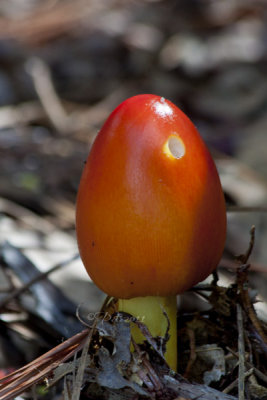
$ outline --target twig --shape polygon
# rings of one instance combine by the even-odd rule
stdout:
[[[84,373],[86,366],[87,356],[88,352],[92,339],[93,333],[94,333],[97,321],[95,320],[92,328],[90,331],[83,348],[77,373],[75,381],[73,387],[73,391],[72,395],[71,400],[79,400],[80,398],[80,393],[83,380]]]
[[[57,131],[61,133],[65,133],[69,131],[69,125],[70,123],[69,118],[54,88],[52,81],[50,72],[48,66],[39,58],[33,58],[28,61],[27,69],[33,80],[34,85],[37,93],[42,104],[51,122],[57,130]]]
[[[63,392],[64,400],[71,400],[69,387],[67,383],[67,379],[65,375],[64,378],[64,385],[63,383],[64,390]]]
[[[33,400],[38,400],[37,397],[36,389],[36,385],[34,384],[31,389],[33,390],[31,390],[32,394]]]
[[[195,335],[193,330],[188,328],[187,330],[186,330],[189,337],[190,345],[190,354],[189,361],[188,361],[184,375],[185,380],[188,376],[193,365],[196,359],[196,348],[195,339]]]
[[[231,392],[238,384],[239,383],[239,379],[238,378],[236,379],[222,391],[222,393],[226,393],[226,394]],[[246,378],[252,375],[254,371],[254,368],[251,368],[251,369],[245,372],[244,374],[244,378]]]
[[[267,207],[265,206],[227,206],[227,212],[267,212]]]
[[[13,106],[4,106],[0,108],[0,129],[14,127],[21,125],[26,125],[44,118],[44,113],[42,108],[39,102],[26,102],[19,105]]]
[[[13,290],[11,293],[4,297],[2,301],[0,303],[0,309],[2,308],[12,300],[16,298],[26,291],[34,284],[44,279],[49,275],[62,267],[66,266],[73,261],[79,258],[79,254],[75,254],[74,256],[63,262],[58,263],[47,271],[43,273],[41,273],[37,275],[28,282],[21,287]]]
[[[219,280],[219,278],[217,270],[214,270],[212,274],[213,278],[211,284],[212,286],[216,286]]]
[[[219,267],[220,268],[235,270],[239,267],[234,260],[226,258],[223,257],[220,262]],[[252,263],[251,261],[250,271],[264,273],[262,274],[267,274],[267,265],[257,263],[253,261]]]
[[[267,343],[267,340],[264,332],[259,321],[255,310],[252,302],[249,295],[248,290],[248,283],[247,272],[249,268],[250,264],[245,264],[240,267],[237,271],[237,280],[238,290],[240,294],[240,297],[242,305],[244,309],[248,315],[253,326],[258,334],[261,338],[262,343]]]
[[[245,254],[238,256],[237,259],[243,264],[247,264],[249,258],[251,254],[254,247],[255,241],[255,226],[253,225],[250,230],[250,241],[249,246]]]
[[[245,349],[244,338],[243,321],[243,317],[242,313],[243,313],[242,307],[238,303],[237,306],[237,316],[238,338],[238,348],[239,358],[238,379],[238,399],[241,400],[245,400],[244,389],[245,391]]]
[[[249,368],[253,368],[254,370],[255,375],[260,379],[267,384],[267,376],[264,374],[251,363],[245,360],[245,365]],[[238,359],[238,354],[231,349],[232,348],[226,347],[226,349]]]
[[[80,398],[80,393],[83,380],[84,373],[86,366],[87,356],[88,352],[92,339],[94,333],[98,322],[98,319],[96,318],[93,323],[92,328],[85,343],[83,348],[77,373],[73,385],[73,391],[72,395],[71,400],[79,400]],[[100,316],[106,309],[106,308],[111,300],[111,296],[106,296],[106,297],[101,307],[100,312]],[[76,316],[77,316],[80,321],[81,321],[79,317],[78,308],[77,309]]]
[[[201,291],[213,291],[214,289],[214,287],[210,284],[197,284],[199,285],[193,286],[194,287],[188,289],[188,291],[192,291],[196,292]]]
[[[251,265],[247,263],[253,249],[255,241],[255,226],[252,226],[250,233],[251,235],[249,247],[247,251],[244,255],[239,255],[238,259],[242,264],[237,271],[237,282],[238,290],[240,294],[241,304],[246,312],[247,312],[250,319],[255,329],[260,337],[263,343],[267,343],[267,339],[259,321],[255,310],[252,302],[249,295],[248,290],[248,281],[247,272]]]

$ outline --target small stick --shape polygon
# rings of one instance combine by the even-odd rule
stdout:
[[[226,394],[230,392],[237,386],[239,382],[239,378],[236,379],[228,386],[221,392]],[[251,368],[251,369],[245,372],[244,374],[244,378],[246,378],[250,376],[251,376],[254,371],[254,368]]]
[[[54,266],[47,271],[43,273],[40,273],[33,278],[31,279],[25,284],[22,287],[12,290],[12,292],[5,296],[1,302],[0,303],[0,309],[3,307],[12,300],[16,298],[26,291],[34,284],[44,279],[49,275],[60,268],[68,265],[73,261],[74,261],[79,258],[79,254],[77,253],[67,260],[59,263]]]
[[[251,254],[254,247],[255,241],[255,226],[253,225],[250,230],[250,241],[249,246],[245,254],[241,255],[242,256],[237,257],[239,261],[243,264],[247,264],[249,258]]]
[[[71,400],[78,400],[80,399],[80,395],[86,364],[87,356],[92,339],[95,332],[98,321],[97,317],[93,323],[92,327],[84,344],[80,360],[78,369],[73,386],[73,391],[72,395]],[[102,305],[100,310],[100,314],[105,310],[107,306],[111,299],[111,297],[107,295]],[[78,318],[78,309],[77,307],[76,315]]]
[[[80,395],[84,374],[84,373],[86,366],[87,356],[92,339],[97,323],[97,320],[95,320],[93,326],[88,335],[84,344],[81,356],[77,373],[74,384],[73,385],[73,390],[71,398],[71,400],[78,400],[80,399]]]
[[[238,349],[239,359],[238,380],[238,400],[245,400],[244,392],[245,388],[245,349],[244,338],[243,323],[243,319],[242,308],[239,303],[238,305],[237,303],[237,315],[238,337]]]
[[[247,361],[245,361],[245,365],[250,368],[253,368],[254,370],[255,375],[260,379],[267,384],[267,376],[258,369],[251,363]],[[226,349],[238,359],[238,354],[231,349],[232,348],[226,347]]]
[[[15,105],[4,106],[0,107],[0,129],[12,128],[14,127],[27,125],[40,120],[40,119],[44,118],[44,112],[42,106],[37,102],[30,101],[14,106]]]
[[[240,206],[230,205],[232,206],[227,206],[227,212],[267,212],[267,207],[265,206]]]
[[[196,359],[196,348],[195,339],[195,335],[193,330],[188,328],[187,330],[186,330],[189,337],[190,345],[190,354],[189,361],[188,361],[184,375],[183,375],[185,379],[187,379],[191,369]]]
[[[248,291],[247,276],[247,271],[250,265],[248,264],[243,264],[237,271],[237,282],[238,288],[240,295],[241,301],[244,309],[248,315],[253,326],[258,335],[260,336],[263,343],[267,343],[267,339],[260,322],[258,319],[257,315],[252,302],[249,295]]]
[[[59,133],[66,133],[69,129],[70,122],[69,117],[66,112],[54,88],[52,81],[50,72],[48,66],[39,58],[36,57],[29,60],[28,67],[28,71],[32,78],[35,88],[40,100],[42,105],[48,116],[51,122]]]
[[[252,302],[249,296],[248,289],[248,283],[247,272],[251,265],[247,263],[253,249],[255,241],[255,226],[252,226],[250,232],[251,237],[250,240],[249,247],[247,251],[244,255],[240,255],[237,259],[243,264],[237,269],[237,282],[238,288],[240,295],[243,308],[247,312],[250,319],[254,327],[261,339],[263,343],[267,343],[267,339],[259,320],[258,321],[257,315]]]

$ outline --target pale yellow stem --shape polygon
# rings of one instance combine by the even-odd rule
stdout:
[[[163,297],[153,296],[146,297],[138,297],[130,299],[119,299],[118,304],[118,311],[122,311],[131,314],[146,325],[153,337],[159,336],[164,337],[167,329],[167,319],[163,312],[164,309],[168,317],[170,324],[169,334],[170,338],[166,346],[165,358],[170,367],[176,372],[177,366],[177,317],[176,319],[177,309],[176,296]],[[136,325],[132,325],[132,336],[137,343],[142,343],[145,339],[144,337]]]

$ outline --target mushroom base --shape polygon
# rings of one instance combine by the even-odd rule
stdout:
[[[176,371],[177,367],[177,305],[176,296],[161,297],[157,296],[149,296],[145,297],[138,297],[130,299],[118,299],[118,310],[130,314],[146,325],[153,337],[157,337],[158,336],[163,337],[165,336],[169,320],[170,325],[169,332],[170,337],[167,343],[166,348],[165,358],[170,368]],[[145,339],[141,332],[135,324],[131,327],[133,339],[138,343],[142,343]],[[168,321],[164,313],[164,312],[168,315]]]

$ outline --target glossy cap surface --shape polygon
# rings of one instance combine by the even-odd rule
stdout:
[[[211,156],[195,127],[182,111],[169,101],[154,95],[140,95],[128,99],[119,105],[111,114],[99,133],[93,145],[83,172],[78,193],[76,218],[77,238],[81,257],[88,273],[97,286],[109,295],[120,298],[129,298],[150,295],[166,296],[182,292],[208,276],[218,264],[224,247],[226,230],[226,215],[224,197],[215,165]]]

